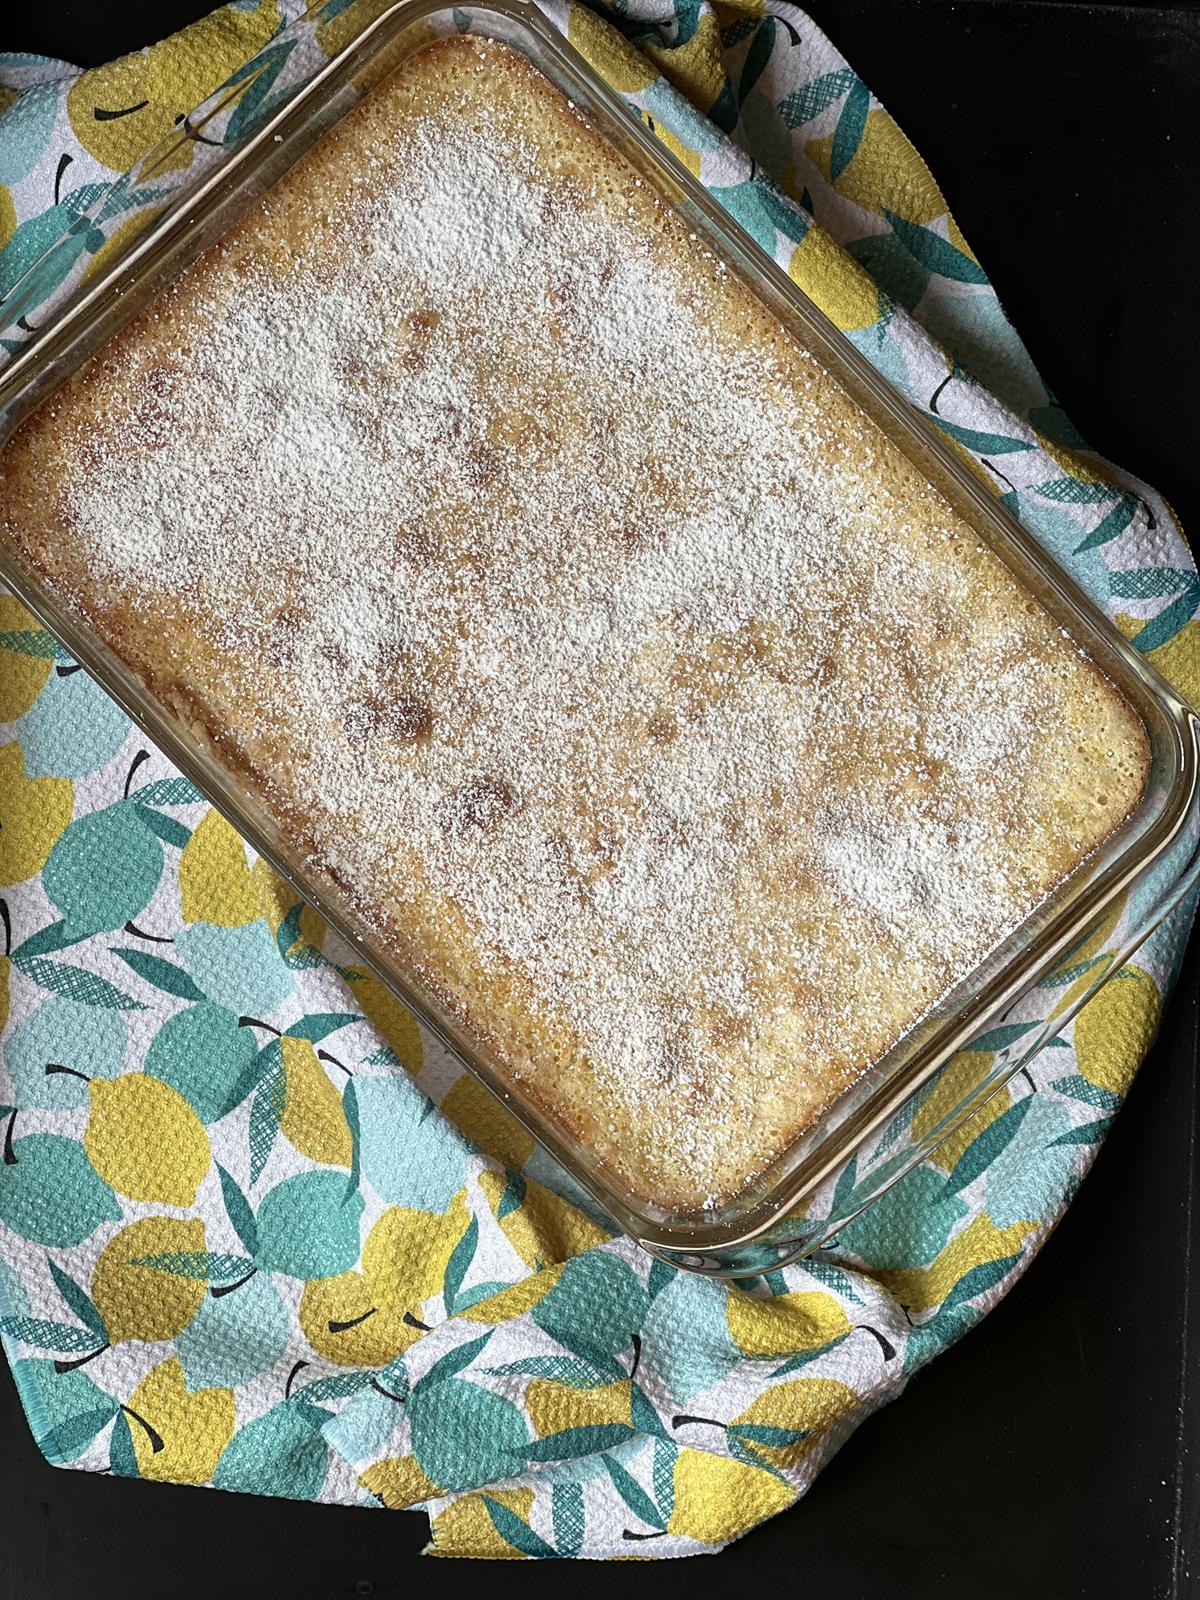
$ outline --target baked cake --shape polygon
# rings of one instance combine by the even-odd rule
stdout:
[[[204,731],[218,757],[303,851],[314,885],[335,885],[417,986],[454,1017],[635,1197],[668,1210],[700,1211],[734,1198],[1011,931],[1129,814],[1145,784],[1148,742],[1135,712],[879,430],[523,56],[501,44],[459,37],[425,47],[358,107],[23,428],[3,456],[3,541],[178,715]]]

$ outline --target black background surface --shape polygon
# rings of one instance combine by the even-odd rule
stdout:
[[[260,1597],[264,1600],[319,1600],[479,1585],[490,1592],[689,1595],[723,1584],[761,1593],[763,1583],[841,1600],[920,1600],[961,1594],[975,1600],[1132,1600],[1200,1594],[1200,1416],[1192,1371],[1200,1348],[1191,1301],[1200,953],[1196,940],[1161,1036],[1076,1203],[1027,1276],[988,1320],[916,1380],[905,1397],[865,1424],[800,1505],[716,1559],[619,1566],[417,1564],[423,1517],[318,1507],[58,1472],[45,1465],[29,1437],[10,1378],[0,1373],[0,1597],[4,1600]],[[1193,531],[1200,526],[1197,269],[1200,252],[1200,8],[1056,3],[1050,0],[810,0],[809,9],[918,144],[1059,400],[1094,445],[1161,488]],[[0,0],[0,50],[38,50],[90,65],[159,37],[209,8],[204,2]]]

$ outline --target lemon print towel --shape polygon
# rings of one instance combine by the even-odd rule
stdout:
[[[810,1261],[736,1288],[670,1271],[609,1231],[518,1127],[437,1048],[10,596],[0,598],[0,1147],[0,1332],[34,1433],[47,1459],[60,1466],[370,1507],[424,1507],[434,1555],[508,1558],[674,1556],[711,1552],[793,1503],[857,1424],[996,1303],[1038,1250],[1088,1165],[1152,1037],[1188,928],[1181,912],[985,1112]],[[1089,454],[1032,366],[928,170],[866,86],[799,9],[752,0],[622,0],[609,14],[546,0],[550,17],[673,151],[1070,569],[1142,652],[1195,699],[1200,693],[1200,581],[1166,505],[1149,488]],[[252,116],[343,41],[361,9],[337,1],[295,26],[288,5],[236,3],[147,52],[85,74],[27,57],[0,59],[0,287],[4,292],[78,218],[25,322],[36,328],[78,278],[134,231],[147,196],[115,183],[120,171],[238,66],[259,51]],[[945,1080],[909,1116],[932,1127],[955,1091]]]

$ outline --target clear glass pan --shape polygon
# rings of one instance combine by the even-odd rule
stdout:
[[[681,1267],[733,1276],[763,1272],[816,1247],[932,1150],[1048,1042],[1200,878],[1200,724],[1167,683],[1126,643],[1074,583],[682,166],[536,9],[520,0],[449,7],[432,0],[342,5],[335,2],[294,23],[65,231],[0,304],[0,336],[18,352],[0,379],[0,442],[367,91],[434,36],[470,31],[512,44],[574,101],[587,119],[844,387],[1138,710],[1150,739],[1151,765],[1146,790],[1134,814],[1000,948],[897,1045],[738,1200],[718,1211],[690,1214],[661,1211],[620,1188],[585,1147],[560,1126],[363,931],[336,886],[305,871],[288,840],[193,732],[147,692],[116,656],[56,603],[10,544],[0,545],[0,573],[103,687],[233,823],[511,1110],[626,1232],[659,1257]],[[916,1137],[905,1108],[954,1059],[962,1091],[939,1125]],[[158,202],[145,227],[82,282],[81,264],[148,194]],[[179,155],[188,141],[193,159],[181,175]],[[41,307],[36,330],[26,315]]]

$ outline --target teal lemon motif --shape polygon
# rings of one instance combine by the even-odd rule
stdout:
[[[256,1272],[248,1280],[219,1294],[208,1291],[195,1317],[175,1344],[189,1391],[209,1387],[234,1388],[244,1384],[276,1364],[287,1347],[290,1325],[289,1315],[268,1273]]]
[[[838,1234],[838,1246],[882,1269],[916,1267],[930,1264],[944,1247],[958,1219],[966,1214],[969,1207],[955,1195],[947,1192],[945,1175],[934,1169],[922,1167],[905,1177]]]
[[[416,1388],[409,1398],[407,1408],[413,1451],[421,1468],[438,1487],[447,1491],[465,1490],[518,1474],[525,1465],[531,1430],[523,1413],[511,1402],[466,1380],[452,1378]]]
[[[291,992],[291,979],[265,921],[260,918],[241,927],[225,927],[199,922],[184,929],[176,938],[176,949],[186,971],[200,991],[211,1000],[241,1014],[263,1016],[274,1010]]]
[[[17,1103],[21,1108],[75,1109],[88,1104],[88,1087],[81,1077],[111,1079],[119,1073],[125,1057],[128,1034],[123,1014],[115,1010],[84,1005],[58,996],[47,1000],[30,1012],[9,1035],[4,1047],[4,1059],[13,1083]],[[74,1069],[68,1073],[46,1069],[61,1066]]]
[[[0,1221],[30,1242],[55,1247],[73,1247],[89,1237],[102,1222],[119,1220],[122,1214],[112,1188],[95,1172],[79,1142],[56,1134],[38,1132],[7,1141],[0,1167]]]
[[[122,711],[83,670],[70,667],[64,677],[58,669],[52,672],[42,692],[16,729],[29,775],[79,778],[97,770],[118,753],[129,734],[130,723]]]
[[[359,1221],[365,1205],[361,1193],[348,1189],[348,1176],[345,1172],[321,1171],[298,1173],[284,1180],[265,1195],[257,1212],[258,1246],[255,1259],[259,1266],[301,1278],[320,1278],[338,1275],[352,1267],[359,1257]]]
[[[168,1019],[153,1039],[146,1057],[146,1072],[174,1088],[191,1106],[202,1121],[209,1124],[228,1113],[250,1090],[249,1075],[259,1047],[250,1027],[239,1025],[238,1017],[223,1006],[206,1001],[191,1006]]]
[[[568,1261],[556,1284],[531,1312],[534,1322],[568,1349],[579,1355],[601,1352],[610,1356],[627,1349],[643,1324],[649,1305],[648,1294],[631,1268],[616,1256],[591,1251]]]
[[[14,1372],[24,1394],[36,1396],[36,1443],[54,1465],[64,1465],[78,1459],[96,1436],[119,1412],[119,1404],[82,1371],[57,1372],[52,1360],[42,1358],[29,1358],[14,1363]]]
[[[242,1427],[225,1448],[212,1480],[217,1487],[235,1491],[315,1500],[324,1480],[329,1450],[320,1431],[333,1414],[298,1397],[282,1403]]]
[[[152,898],[162,873],[163,859],[161,842],[139,816],[136,806],[124,800],[101,810],[80,817],[70,824],[52,849],[42,874],[42,884],[51,902],[60,910],[73,939],[120,928],[139,914]]]
[[[354,1084],[360,1129],[362,1169],[367,1180],[386,1204],[441,1213],[467,1181],[468,1150],[465,1142],[449,1122],[434,1111],[430,1103],[402,1072],[393,1076],[374,1078],[357,1075]]]

